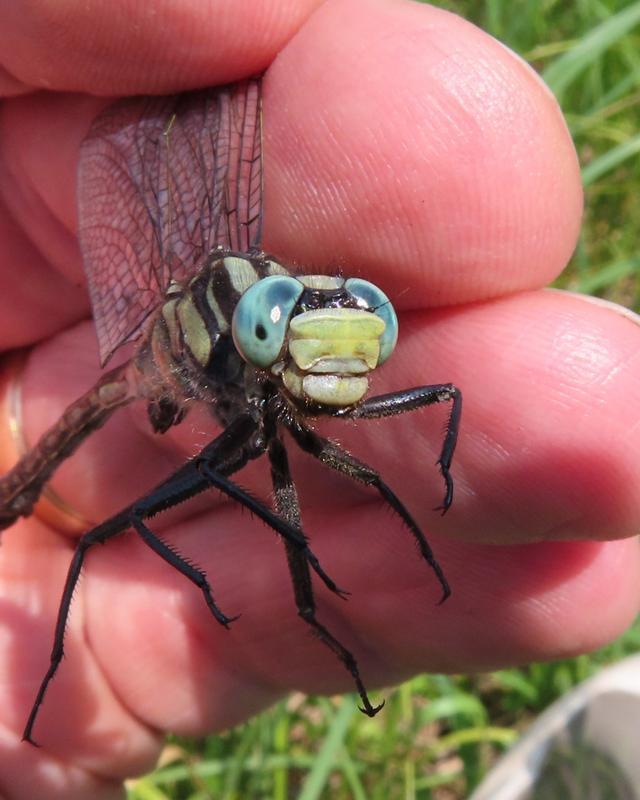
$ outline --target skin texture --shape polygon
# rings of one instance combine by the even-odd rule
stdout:
[[[361,275],[380,284],[399,310],[401,330],[397,352],[374,382],[376,392],[451,380],[462,389],[466,403],[454,469],[455,503],[445,518],[433,512],[444,490],[435,465],[446,411],[430,409],[393,420],[323,427],[383,474],[424,527],[453,588],[451,600],[437,608],[438,586],[398,521],[375,495],[292,453],[292,468],[301,492],[304,526],[325,569],[352,594],[347,604],[317,587],[319,618],[355,652],[368,687],[392,683],[420,671],[472,671],[586,652],[619,635],[637,612],[640,569],[635,533],[640,523],[640,327],[619,308],[542,288],[560,273],[572,252],[579,229],[582,199],[576,156],[556,102],[532,71],[507,49],[458,17],[403,0],[333,0],[325,2],[158,3],[155,15],[141,19],[140,3],[0,3],[3,103],[0,109],[0,270],[0,345],[31,348],[23,379],[25,432],[31,442],[97,377],[97,353],[76,234],[75,175],[79,142],[108,95],[177,91],[239,78],[269,66],[264,88],[265,248],[295,266]],[[0,552],[0,797],[120,798],[122,778],[153,766],[165,730],[200,734],[238,723],[293,688],[319,692],[349,691],[352,684],[340,664],[297,620],[281,546],[271,532],[212,493],[153,521],[153,527],[208,573],[222,610],[242,616],[227,633],[212,620],[198,592],[128,533],[90,555],[72,607],[64,662],[47,696],[35,733],[42,750],[20,744],[19,737],[48,659],[57,605],[74,540],[33,517],[4,532]],[[150,434],[142,406],[122,411],[60,470],[53,486],[88,518],[99,520],[141,494],[216,433],[203,412],[162,438]],[[240,482],[268,498],[268,469],[262,462],[247,469]]]

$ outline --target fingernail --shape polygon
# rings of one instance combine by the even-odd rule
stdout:
[[[607,309],[619,315],[628,319],[636,325],[640,325],[640,315],[628,308],[612,301],[577,292],[563,290],[561,289],[549,288],[547,291],[557,292],[577,298],[581,300]]]

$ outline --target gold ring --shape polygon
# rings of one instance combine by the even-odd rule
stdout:
[[[24,432],[22,396],[22,378],[29,351],[21,350],[13,353],[3,359],[0,381],[0,475],[5,473],[15,466],[16,462],[31,449]],[[47,525],[68,533],[78,534],[89,530],[94,524],[70,505],[47,484],[34,506],[32,514]]]

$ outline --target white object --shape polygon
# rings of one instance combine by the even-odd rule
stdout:
[[[640,655],[634,655],[602,671],[575,688],[548,708],[487,775],[468,800],[566,800],[570,798],[624,798],[628,800],[640,800]]]

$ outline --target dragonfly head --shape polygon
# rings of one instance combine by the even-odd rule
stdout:
[[[235,345],[245,361],[279,379],[290,394],[298,400],[318,405],[340,408],[359,402],[368,391],[368,373],[384,362],[395,348],[398,326],[396,314],[387,296],[374,284],[358,278],[345,279],[320,275],[295,277],[282,275],[272,275],[258,281],[248,288],[241,297],[234,312],[232,330]]]

